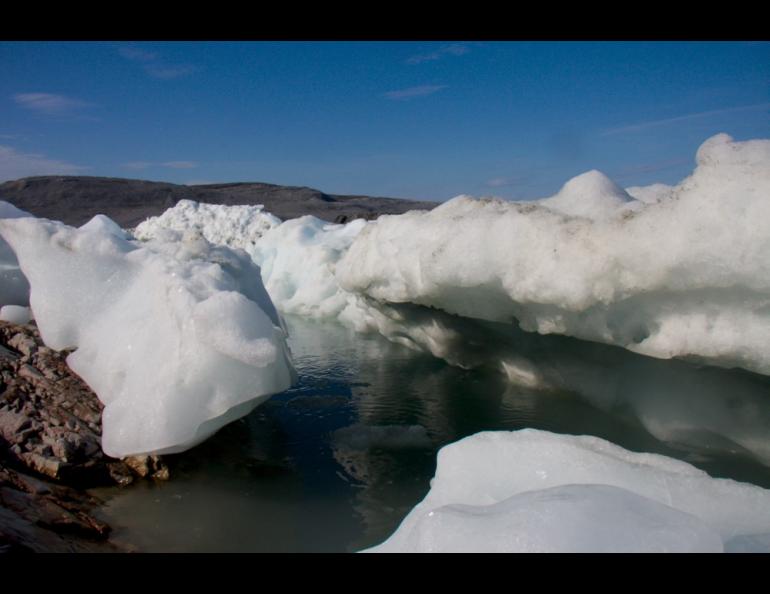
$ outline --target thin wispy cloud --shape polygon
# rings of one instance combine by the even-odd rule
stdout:
[[[130,60],[144,62],[149,62],[157,59],[159,57],[156,53],[147,51],[142,49],[130,46],[122,46],[117,50],[122,56]]]
[[[671,118],[669,118],[639,123],[606,130],[599,135],[604,136],[609,136],[627,133],[631,133],[639,131],[685,121],[700,119],[730,113],[755,110],[766,109],[770,108],[770,103],[762,103],[751,105],[734,107],[688,114]]]
[[[57,94],[38,92],[31,93],[17,93],[12,97],[16,104],[25,109],[41,114],[49,116],[69,116],[78,114],[82,109],[94,106],[95,104],[78,99]]]
[[[123,168],[135,170],[142,170],[153,166],[153,163],[140,161],[133,161],[131,162],[127,162],[122,164]]]
[[[160,164],[161,166],[169,168],[178,169],[190,169],[195,168],[199,165],[195,162],[191,161],[169,161]]]
[[[405,89],[390,91],[384,94],[388,99],[395,100],[406,100],[418,97],[428,96],[448,87],[445,85],[422,85],[420,86],[410,87]]]
[[[54,159],[50,159],[41,154],[23,153],[9,146],[0,145],[0,181],[4,181],[39,175],[76,175],[90,168]]]
[[[497,188],[515,186],[521,185],[529,181],[529,176],[523,175],[524,176],[506,177],[497,177],[487,180],[484,185],[491,188]]]
[[[164,60],[158,53],[147,51],[143,49],[132,46],[122,46],[118,48],[118,53],[126,59],[139,64],[148,75],[154,78],[168,80],[182,77],[190,74],[198,70],[198,67],[190,64],[178,63],[171,63]]]
[[[406,61],[407,64],[418,64],[426,62],[439,60],[448,56],[460,56],[469,53],[470,49],[466,45],[460,44],[451,44],[442,47],[432,52],[410,56]]]
[[[622,169],[615,173],[611,173],[610,177],[614,179],[623,179],[640,175],[652,173],[680,166],[685,164],[692,163],[692,158],[676,158],[668,160],[629,166]]]
[[[166,80],[178,78],[191,74],[197,70],[197,67],[188,64],[176,65],[172,65],[154,63],[146,65],[145,70],[151,77],[159,79],[166,79]]]
[[[122,166],[127,169],[138,170],[142,170],[155,167],[177,169],[192,169],[198,167],[198,163],[193,161],[183,161],[179,160],[177,161],[155,162],[139,161],[135,161],[123,163]]]

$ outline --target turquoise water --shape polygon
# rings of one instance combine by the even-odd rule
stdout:
[[[770,489],[770,378],[679,361],[663,361],[635,355],[624,350],[566,338],[526,335],[504,325],[472,322],[425,310],[417,312],[421,320],[452,327],[469,340],[455,346],[454,362],[484,361],[474,369],[463,370],[436,358],[390,342],[376,334],[356,334],[334,322],[315,322],[289,316],[290,343],[300,380],[295,388],[273,397],[247,417],[221,430],[215,437],[187,453],[168,457],[172,472],[170,482],[94,491],[107,501],[99,513],[114,527],[114,541],[129,543],[140,551],[350,552],[378,544],[394,532],[404,515],[427,494],[439,447],[482,430],[511,430],[530,427],[561,433],[597,435],[632,450],[654,452],[683,459],[716,476],[751,482]],[[523,359],[534,363],[539,380],[528,387],[513,384],[495,369],[494,361]]]

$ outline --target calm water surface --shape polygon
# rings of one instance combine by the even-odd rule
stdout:
[[[270,399],[245,418],[225,428],[207,442],[182,455],[170,456],[171,481],[93,491],[106,501],[99,514],[114,527],[113,540],[150,552],[351,552],[381,543],[428,491],[439,447],[482,430],[512,430],[530,427],[561,433],[597,435],[632,450],[661,453],[688,461],[714,475],[770,487],[770,379],[758,375],[638,356],[623,350],[559,337],[522,337],[494,324],[475,324],[473,329],[464,328],[487,358],[520,356],[537,363],[541,384],[534,387],[517,386],[490,368],[463,370],[372,334],[357,334],[333,322],[315,322],[289,316],[290,343],[300,380],[297,386]]]

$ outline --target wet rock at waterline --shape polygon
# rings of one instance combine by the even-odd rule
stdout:
[[[57,352],[43,345],[35,325],[16,325],[0,321],[0,439],[4,449],[3,457],[11,463],[67,484],[85,487],[112,483],[129,484],[137,477],[151,476],[161,479],[168,477],[168,469],[157,456],[129,458],[123,461],[106,456],[101,449],[101,415],[103,407],[96,396],[81,379],[68,368],[65,362],[67,351]]]

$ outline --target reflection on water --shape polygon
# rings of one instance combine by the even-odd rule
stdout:
[[[687,460],[715,476],[730,477],[770,488],[770,378],[681,362],[650,359],[620,349],[566,338],[525,334],[506,325],[472,322],[423,308],[404,306],[394,314],[435,336],[450,336],[454,342],[439,346],[458,368],[427,354],[388,341],[378,335],[357,334],[337,324],[289,318],[290,342],[301,382],[294,388],[274,397],[194,450],[171,458],[172,481],[96,492],[109,500],[101,512],[116,529],[114,537],[148,551],[353,551],[377,544],[392,533],[409,510],[426,495],[435,467],[435,453],[441,446],[479,431],[531,427],[562,433],[597,435],[632,450],[655,452]]]

